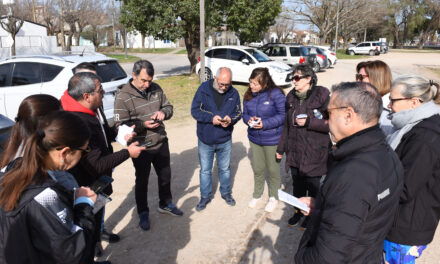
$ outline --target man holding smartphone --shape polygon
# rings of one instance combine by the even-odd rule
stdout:
[[[218,68],[215,78],[201,84],[196,93],[192,102],[191,113],[193,118],[197,120],[198,149],[200,164],[200,183],[201,199],[196,208],[197,211],[204,210],[212,198],[212,168],[215,153],[219,171],[220,192],[222,197],[229,206],[235,206],[235,201],[231,195],[230,176],[230,160],[232,144],[232,136],[233,126],[241,119],[242,113],[239,95],[236,89],[232,87],[232,73],[230,69],[225,67]]]
[[[114,109],[115,123],[118,126],[122,124],[135,125],[134,131],[138,134],[133,139],[133,141],[139,141],[141,146],[145,146],[148,148],[141,153],[139,157],[132,159],[135,169],[136,180],[135,191],[135,196],[138,214],[140,219],[139,226],[144,230],[150,230],[149,209],[147,200],[148,194],[148,181],[152,163],[158,176],[159,196],[159,203],[158,212],[177,216],[182,216],[183,212],[172,203],[170,155],[168,140],[163,121],[171,118],[173,114],[173,107],[167,98],[163,90],[157,83],[153,82],[154,70],[153,66],[148,60],[140,60],[135,63],[132,72],[132,78],[129,82],[119,89],[116,97]]]

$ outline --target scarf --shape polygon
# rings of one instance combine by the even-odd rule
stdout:
[[[297,97],[298,97],[300,101],[300,105],[301,105],[303,101],[307,98],[308,92],[309,90],[306,91],[301,93],[302,92],[300,92],[296,90],[295,89],[295,93]]]
[[[389,117],[391,120],[391,122],[396,130],[391,134],[387,136],[387,141],[390,146],[395,150],[400,143],[403,136],[408,132],[416,125],[424,119],[428,118],[440,112],[439,107],[432,101],[423,104],[417,108],[410,110],[405,110],[395,113],[390,114]]]

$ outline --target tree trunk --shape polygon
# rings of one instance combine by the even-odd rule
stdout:
[[[196,65],[198,62],[198,58],[200,54],[200,32],[199,25],[194,25],[195,29],[191,24],[187,23],[186,26],[186,32],[184,36],[184,39],[189,61],[190,61],[190,73],[195,73]]]
[[[428,32],[423,32],[420,37],[419,39],[418,48],[420,50],[424,49],[423,48],[423,46],[429,34]]]
[[[146,48],[145,47],[145,34],[143,33],[141,33],[141,41],[142,49]]]
[[[11,32],[12,41],[11,50],[11,56],[15,56],[16,54],[15,44],[15,40],[16,34],[12,34]]]
[[[72,40],[73,34],[74,33],[70,32],[69,31],[68,36],[66,48],[66,51],[71,51]]]
[[[394,28],[393,37],[394,41],[393,46],[394,49],[398,47],[399,46],[400,48],[399,39],[399,31],[398,27],[396,27]]]

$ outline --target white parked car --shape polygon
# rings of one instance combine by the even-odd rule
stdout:
[[[233,77],[232,81],[248,83],[252,70],[258,67],[267,67],[271,76],[276,85],[281,86],[286,86],[291,85],[292,70],[290,66],[281,62],[275,61],[271,59],[262,52],[253,48],[242,46],[216,46],[208,49],[205,53],[205,80],[212,79],[219,67],[227,67],[231,69]],[[200,61],[196,66],[196,72],[200,74]]]
[[[372,56],[375,55],[379,55],[380,53],[380,45],[378,42],[374,42],[368,41],[370,42],[363,42],[359,44],[358,43],[355,47],[351,47],[347,48],[346,53],[351,55],[362,54],[368,54]]]
[[[323,46],[316,46],[322,49],[327,57],[329,66],[330,67],[336,64],[337,63],[337,59],[336,54],[335,52],[329,49],[329,47]]]
[[[103,101],[104,110],[107,118],[111,121],[113,117],[114,100],[118,85],[119,86],[128,82],[129,78],[119,64],[117,60],[98,53],[94,53],[91,55],[80,55],[76,54],[62,55],[50,55],[18,56],[0,61],[0,113],[11,119],[15,118],[21,101],[28,96],[34,94],[49,94],[59,99],[67,88],[69,79],[73,76],[73,69],[79,64],[83,62],[88,62],[94,64],[97,69],[97,74],[101,77],[103,89],[105,90]]]

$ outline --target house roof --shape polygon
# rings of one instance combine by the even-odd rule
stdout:
[[[25,22],[37,25],[43,27],[47,28],[47,26],[31,21],[24,19]],[[0,16],[1,21],[2,20],[8,17],[9,16]],[[18,19],[21,19],[17,17],[15,17]]]

